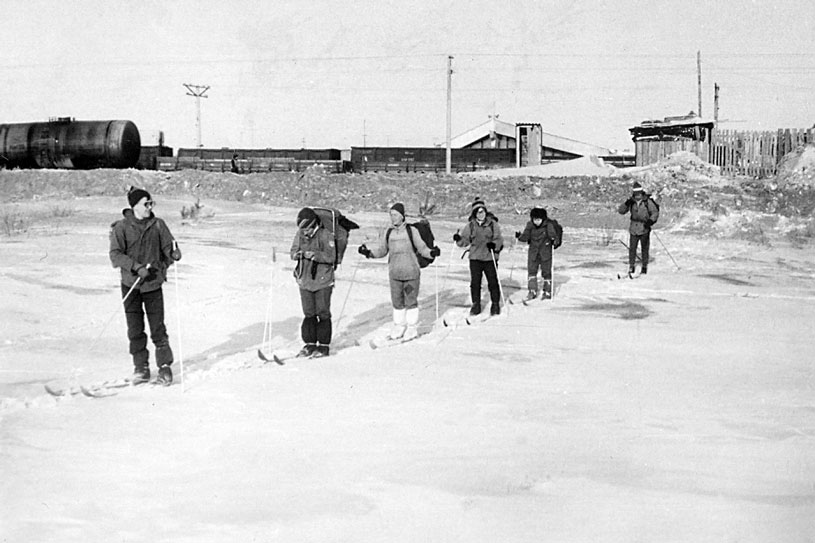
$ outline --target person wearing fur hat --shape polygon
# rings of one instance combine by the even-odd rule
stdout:
[[[553,248],[558,237],[554,223],[548,220],[546,209],[535,207],[530,212],[530,219],[527,223],[523,232],[517,231],[514,235],[518,241],[529,244],[527,265],[528,273],[528,291],[527,300],[534,299],[541,294],[537,278],[538,270],[540,269],[543,281],[542,292],[542,299],[552,299],[552,268]]]
[[[388,255],[389,278],[393,313],[393,326],[388,338],[409,340],[418,336],[418,325],[419,317],[418,298],[420,286],[420,269],[417,253],[426,258],[434,258],[440,255],[440,249],[436,247],[428,248],[417,229],[406,223],[405,206],[401,203],[395,203],[389,210],[391,226],[378,244],[369,249],[364,243],[359,247],[358,252],[367,258],[381,258]]]
[[[478,198],[472,203],[470,216],[466,225],[454,234],[453,239],[458,247],[469,247],[470,290],[472,303],[470,314],[476,315],[481,313],[481,292],[482,276],[486,276],[491,303],[490,313],[495,316],[501,313],[501,294],[496,265],[498,260],[498,256],[504,245],[502,234],[497,218],[488,211],[483,200]]]
[[[645,193],[640,183],[635,181],[632,188],[632,195],[624,202],[618,206],[618,213],[623,214],[630,213],[629,238],[629,273],[634,273],[637,254],[637,245],[640,244],[642,254],[641,273],[647,274],[649,259],[650,237],[651,228],[657,221],[659,217],[659,207],[649,194]]]
[[[173,356],[164,320],[164,306],[162,286],[169,266],[181,259],[181,252],[165,222],[153,214],[154,201],[146,190],[131,188],[127,195],[129,207],[122,210],[123,218],[111,224],[109,257],[113,266],[121,270],[121,288],[128,331],[129,349],[134,367],[133,384],[139,384],[150,380],[149,354],[144,319],[146,314],[151,339],[154,345],[158,372],[157,383],[170,386],[173,379],[171,368]]]
[[[301,304],[304,315],[301,325],[301,337],[305,344],[297,356],[314,358],[328,356],[332,337],[331,300],[335,280],[334,269],[336,254],[334,238],[328,230],[322,226],[319,218],[313,209],[306,207],[299,211],[296,221],[297,229],[290,251],[291,258],[297,262],[294,273],[300,292]]]

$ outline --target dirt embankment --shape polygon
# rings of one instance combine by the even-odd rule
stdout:
[[[664,214],[659,226],[699,235],[730,237],[757,236],[762,242],[771,231],[795,237],[798,242],[815,237],[815,186],[813,182],[815,153],[810,145],[785,158],[778,178],[769,180],[723,177],[717,168],[688,153],[677,153],[652,166],[613,170],[606,175],[597,175],[597,164],[584,161],[595,174],[548,177],[545,168],[481,176],[402,173],[329,174],[317,168],[302,172],[280,172],[242,175],[192,170],[161,172],[133,170],[104,170],[78,171],[56,170],[0,171],[0,182],[4,203],[41,199],[123,195],[129,186],[143,187],[155,195],[189,197],[191,204],[197,200],[225,200],[295,207],[317,203],[336,206],[346,212],[386,210],[394,201],[402,201],[413,216],[430,208],[437,216],[465,217],[468,205],[476,196],[484,198],[490,208],[503,217],[524,217],[532,206],[544,206],[569,227],[619,227],[614,208],[630,194],[631,184],[636,179],[660,202]],[[573,174],[582,174],[580,169],[571,168]]]

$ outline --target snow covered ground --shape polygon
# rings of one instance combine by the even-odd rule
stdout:
[[[335,327],[334,356],[320,360],[291,360],[284,366],[262,363],[256,356],[271,301],[273,347],[286,352],[299,347],[300,306],[287,255],[297,210],[223,201],[208,202],[211,218],[182,225],[178,210],[188,201],[157,196],[156,213],[167,220],[185,254],[164,290],[168,325],[177,360],[174,387],[139,387],[102,399],[48,396],[42,385],[68,386],[125,376],[131,372],[116,276],[107,259],[107,229],[118,216],[123,198],[100,197],[20,204],[21,213],[69,205],[71,212],[20,235],[0,238],[0,452],[0,537],[8,542],[211,541],[485,541],[670,541],[809,542],[815,540],[815,260],[811,249],[684,236],[660,230],[652,242],[651,274],[632,281],[615,277],[626,268],[626,249],[605,230],[571,228],[556,255],[556,299],[531,306],[509,305],[502,316],[474,326],[444,327],[435,319],[448,312],[461,312],[468,303],[467,267],[449,241],[460,221],[452,217],[433,221],[443,256],[422,275],[422,338],[387,350],[371,350],[366,339],[382,333],[390,318],[386,262],[364,260],[354,251],[360,242],[377,237],[387,213],[351,213],[365,228],[354,233],[333,297]],[[517,296],[526,281],[524,247],[506,250],[499,269],[505,294]],[[501,222],[508,237],[524,222],[509,216]],[[615,238],[627,241],[622,218]]]

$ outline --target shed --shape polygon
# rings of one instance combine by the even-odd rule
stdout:
[[[635,144],[636,166],[642,166],[654,163],[673,153],[680,151],[688,151],[695,154],[704,161],[709,161],[709,155],[715,121],[701,118],[692,111],[688,115],[681,116],[667,117],[662,120],[647,120],[636,126],[629,129]]]

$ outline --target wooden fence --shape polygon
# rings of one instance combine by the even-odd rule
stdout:
[[[779,163],[785,155],[799,146],[810,143],[815,143],[815,128],[807,129],[780,129],[776,131],[754,131],[714,130],[708,158],[709,162],[720,167],[723,174],[736,175],[746,175],[759,178],[770,177],[776,174]]]
[[[678,139],[673,141],[665,140],[641,140],[635,142],[636,150],[636,166],[642,166],[653,164],[674,153],[681,151],[688,151],[698,156],[703,160],[707,161],[709,154],[709,142],[689,139]]]

